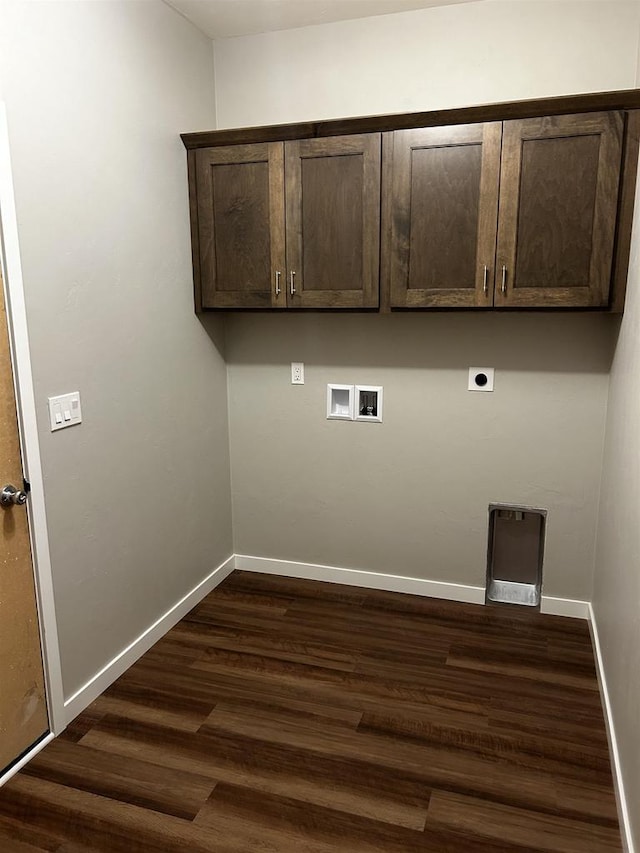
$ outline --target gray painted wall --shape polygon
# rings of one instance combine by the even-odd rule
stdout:
[[[473,104],[634,87],[637,56],[640,3],[609,0],[484,0],[473,2],[217,41],[215,45],[216,94],[218,127],[309,121],[335,117],[449,108]]]
[[[212,124],[215,117],[211,42],[162,2],[0,3],[0,78],[7,107],[44,475],[65,695],[69,696],[232,552],[225,366],[221,323],[213,321],[208,333],[193,313],[185,155],[178,132]],[[48,432],[46,397],[80,389],[84,424],[58,433]]]
[[[590,599],[607,386],[615,319],[602,317],[448,314],[403,316],[237,316],[227,321],[235,550],[254,555],[338,565],[471,584],[483,584],[486,560],[487,506],[492,501],[521,503],[549,509],[544,592],[554,596]],[[626,2],[499,2],[471,3],[214,42],[217,116],[219,127],[420,109],[634,86],[640,27],[640,5]],[[326,382],[384,384],[386,420],[381,427],[325,422],[324,397]],[[494,366],[498,370],[494,395],[466,393],[465,371],[472,365]],[[307,386],[293,389],[288,383],[288,362],[306,361]],[[495,50],[478,51],[478,45],[501,45]]]
[[[432,314],[315,316],[296,315],[236,315],[228,319],[227,353],[229,376],[230,426],[236,551],[243,554],[331,565],[483,586],[486,564],[488,503],[505,502],[549,509],[544,593],[555,596],[590,600],[608,374],[616,319],[602,316]],[[381,425],[326,420],[325,404],[327,382],[384,386],[384,420]],[[496,367],[494,393],[467,392],[469,366]],[[306,385],[290,385],[290,361],[305,361]]]
[[[640,524],[640,349],[640,227],[636,217],[626,306],[611,372],[606,427],[606,437],[597,546],[593,607],[600,640],[623,774],[626,797],[633,829],[635,849],[640,851],[640,750],[638,746],[638,728],[640,724]],[[636,198],[636,210],[640,210],[640,191]]]

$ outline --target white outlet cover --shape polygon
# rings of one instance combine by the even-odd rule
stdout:
[[[495,369],[482,367],[469,367],[468,384],[468,391],[478,391],[489,392],[494,390],[494,377]]]
[[[291,363],[291,384],[304,384],[304,363]]]

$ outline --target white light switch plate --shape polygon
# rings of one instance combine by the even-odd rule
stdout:
[[[81,412],[80,396],[79,392],[73,392],[68,394],[48,398],[51,432],[81,423],[82,419]]]

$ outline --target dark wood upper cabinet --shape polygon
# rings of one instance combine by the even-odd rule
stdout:
[[[537,118],[505,122],[503,136],[495,293],[495,306],[500,307],[602,307],[608,304],[612,270],[623,138],[623,115],[617,112]]]
[[[201,303],[203,308],[363,308],[379,306],[380,133],[318,140],[260,143],[197,150],[195,156]]]
[[[391,156],[390,183],[385,189],[391,194],[390,226],[385,236],[391,289],[390,307],[457,307],[492,306],[502,123],[492,123],[404,130],[391,134],[385,149]]]
[[[379,254],[381,140],[380,133],[285,142],[286,244],[289,306],[302,308],[376,308],[379,302]]]
[[[391,307],[531,307],[604,307],[609,304],[619,190],[624,121],[620,111],[536,118],[474,125],[396,131],[385,140],[391,163],[385,191],[390,194],[389,226],[385,244]]]
[[[196,309],[397,309],[558,308],[623,310],[628,266],[640,137],[640,89],[410,115],[370,117],[304,124],[183,134],[188,153],[189,191]]]
[[[257,143],[255,144],[203,149],[196,152],[197,212],[202,308],[268,308],[286,305],[284,282],[285,260],[283,143]]]

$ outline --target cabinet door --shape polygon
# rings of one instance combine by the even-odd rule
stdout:
[[[307,139],[285,143],[287,288],[289,306],[299,308],[376,308],[379,303],[379,250],[381,134],[368,134],[320,139]]]
[[[390,238],[385,246],[389,259],[391,302],[392,308],[492,306],[500,162],[501,122],[397,131],[393,135],[393,149],[390,185],[384,189],[391,194]]]
[[[259,308],[286,307],[284,221],[284,168],[282,143],[261,143],[198,150],[196,170],[199,246],[201,266],[202,304],[204,308]]]
[[[504,122],[495,301],[496,306],[565,307],[594,307],[607,305],[611,278],[622,145],[623,121],[621,113],[613,112],[538,118]]]

